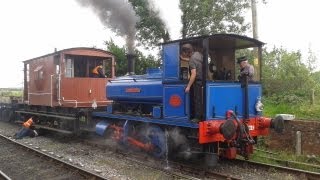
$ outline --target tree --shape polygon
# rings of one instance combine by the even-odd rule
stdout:
[[[302,63],[300,51],[295,51],[289,52],[286,50],[281,48],[279,49],[275,48],[269,52],[266,50],[263,51],[263,70],[262,68],[263,75],[263,79],[262,83],[263,85],[264,91],[268,96],[275,95],[280,98],[289,97],[286,95],[290,95],[291,99],[295,99],[291,97],[305,97],[309,95],[310,91],[315,85],[315,81],[309,76],[310,72],[306,66],[306,65]]]
[[[315,64],[317,60],[317,58],[313,51],[312,52],[310,45],[308,49],[307,65],[308,68],[310,72],[314,71],[314,70],[316,66]]]
[[[113,40],[110,40],[105,42],[107,46],[107,50],[115,55],[116,59],[116,76],[121,76],[126,74],[127,72],[127,65],[126,48],[124,47],[120,47],[115,44]],[[136,59],[135,60],[135,73],[138,74],[145,74],[147,69],[147,68],[154,67],[159,67],[160,65],[160,60],[157,60],[154,56],[150,55],[148,56],[144,56],[142,52],[135,50]]]
[[[250,5],[249,0],[240,0],[236,1],[232,0],[180,0],[180,8],[183,14],[182,17],[182,38],[191,37],[201,35],[217,33],[233,33],[242,34],[249,28],[249,24],[245,24],[244,19],[243,13]]]
[[[149,50],[149,46],[150,47],[152,48],[156,46],[160,43],[168,41],[170,38],[170,36],[165,24],[161,19],[159,15],[159,11],[157,11],[149,4],[148,0],[129,0],[132,4],[136,13],[140,18],[136,25],[137,31],[137,32],[136,36],[139,41],[141,46],[142,45]]]

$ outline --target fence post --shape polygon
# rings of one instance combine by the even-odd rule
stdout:
[[[314,98],[315,94],[315,90],[313,88],[311,91],[311,105],[314,105],[314,101],[315,97]]]
[[[296,146],[295,147],[296,151],[296,155],[301,155],[301,150],[302,152],[301,147],[301,131],[297,131],[296,134]]]

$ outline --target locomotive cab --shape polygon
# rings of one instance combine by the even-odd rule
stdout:
[[[187,44],[191,45],[194,49],[197,48],[203,56],[202,65],[202,76],[201,80],[197,80],[201,90],[197,91],[198,96],[194,97],[185,97],[184,105],[185,109],[183,110],[189,119],[197,119],[197,121],[220,118],[224,118],[227,110],[234,110],[238,116],[242,117],[246,114],[253,116],[257,114],[254,107],[257,100],[261,95],[260,74],[261,54],[263,42],[247,37],[230,34],[216,34],[211,36],[204,36],[196,38],[184,39],[163,44],[163,83],[165,87],[175,84],[182,94],[190,76],[190,71],[187,58],[180,57],[183,52],[183,46]],[[255,70],[254,81],[250,81],[248,87],[250,91],[250,96],[248,102],[248,110],[245,111],[245,99],[241,89],[241,84],[238,78],[240,69],[236,62],[236,58],[245,55],[249,57],[249,63],[253,65]],[[196,106],[201,106],[201,108],[193,108]],[[193,103],[201,101],[196,105]]]

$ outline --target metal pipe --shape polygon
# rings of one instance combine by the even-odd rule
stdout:
[[[27,93],[30,95],[51,95],[51,93]]]
[[[85,103],[91,103],[91,101],[85,101],[81,102],[77,102],[78,104]],[[112,100],[108,100],[106,101],[95,101],[98,102],[114,102]]]
[[[50,102],[51,106],[52,108],[53,106],[53,101],[52,103],[53,96],[52,92],[53,94],[52,87],[52,79],[54,75],[51,75],[50,84],[50,89],[51,95],[50,100],[51,104]]]
[[[77,102],[78,104],[77,100],[65,100],[63,96],[62,98],[62,101],[65,102],[69,103],[67,102],[74,103],[75,103],[75,108],[79,107],[77,106]]]
[[[59,73],[58,80],[58,103],[60,107],[61,105],[61,95],[60,90],[61,86],[60,88],[61,84],[60,85],[61,81],[61,73]]]

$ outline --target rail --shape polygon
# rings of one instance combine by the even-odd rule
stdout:
[[[77,175],[81,175],[87,177],[87,179],[107,179],[99,175],[84,169],[76,166],[67,162],[61,160],[57,158],[45,153],[46,152],[40,152],[42,151],[30,147],[21,143],[11,139],[1,134],[0,133],[0,138],[4,139],[9,142],[19,146],[27,150],[26,152],[31,152],[41,156],[43,159],[43,157],[50,160],[50,162],[54,161],[55,162],[68,167],[68,169],[75,171]]]
[[[10,180],[12,179],[0,170],[0,175],[1,179],[0,177],[1,180],[2,178],[6,180]]]
[[[320,179],[320,173],[314,172],[298,169],[287,167],[282,166],[274,165],[258,162],[239,159],[236,159],[232,162],[244,164],[245,163],[253,165],[255,167],[272,168],[282,171],[295,174],[304,174],[307,178],[309,180],[316,180]]]
[[[147,156],[142,155],[141,157],[139,153],[134,153],[122,150],[118,148],[114,149],[107,144],[99,143],[99,141],[93,141],[83,140],[83,143],[90,145],[96,148],[100,148],[104,150],[107,149],[113,151],[121,157],[119,158],[124,158],[136,164],[140,164],[140,165],[150,169],[165,173],[173,177],[173,179],[188,179],[192,180],[205,179],[215,179],[222,180],[220,179],[233,180],[241,180],[240,178],[234,177],[230,175],[216,172],[205,169],[207,168],[196,167],[189,164],[181,163],[173,161],[165,160],[161,160],[157,159],[157,164],[153,163],[153,158],[147,155]],[[149,159],[152,162],[148,162]]]

